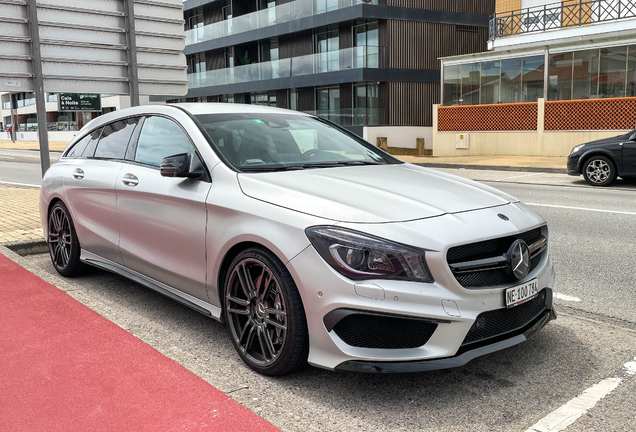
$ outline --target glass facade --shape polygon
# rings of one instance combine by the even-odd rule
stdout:
[[[543,97],[544,73],[544,56],[523,57],[445,66],[444,71],[444,106],[529,102],[536,102],[538,98]]]
[[[549,54],[547,81],[544,72],[546,65],[544,55],[493,60],[455,65],[445,65],[443,86],[444,96],[443,104],[447,106],[503,103],[534,102],[543,97],[544,86],[547,86],[548,101],[605,98],[636,97],[636,45],[618,46]]]

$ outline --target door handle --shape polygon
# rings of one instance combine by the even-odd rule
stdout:
[[[124,185],[133,187],[138,185],[139,181],[137,177],[135,175],[131,174],[125,174],[122,179],[122,182]]]
[[[72,174],[72,176],[76,179],[83,179],[84,177],[84,171],[80,168],[76,168]]]

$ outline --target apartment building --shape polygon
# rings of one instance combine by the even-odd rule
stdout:
[[[566,0],[559,2],[535,0],[497,0],[496,11],[489,20],[488,52],[442,58],[443,69],[442,106],[435,109],[434,155],[483,154],[516,154],[566,156],[575,145],[588,141],[613,136],[636,127],[636,0]]]
[[[379,137],[388,138],[388,146],[416,150],[416,138],[424,138],[429,148],[433,118],[432,106],[440,101],[440,57],[485,51],[487,47],[489,15],[495,12],[495,0],[186,0],[184,4],[189,90],[185,98],[167,101],[233,102],[274,106],[312,113],[346,127],[373,142]]]

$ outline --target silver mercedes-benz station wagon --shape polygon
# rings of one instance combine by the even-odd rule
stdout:
[[[337,126],[304,113],[252,105],[224,104],[182,104],[130,108],[100,116],[84,127],[44,177],[40,205],[45,234],[54,268],[63,276],[74,276],[87,264],[120,274],[224,323],[237,352],[249,367],[266,375],[281,375],[307,363],[327,369],[368,372],[411,372],[461,366],[476,357],[523,342],[556,317],[552,303],[554,274],[548,251],[548,229],[543,218],[515,198],[483,184],[403,162]]]

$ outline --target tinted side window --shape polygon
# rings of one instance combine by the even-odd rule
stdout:
[[[189,139],[183,131],[180,126],[173,121],[162,117],[148,117],[145,121],[138,140],[135,161],[156,166],[160,166],[162,159],[168,156],[184,153],[189,153],[194,156],[194,149]]]
[[[82,153],[91,139],[91,134],[87,135],[76,143],[70,150],[66,155],[66,157],[73,158],[79,157]]]
[[[137,123],[137,118],[129,118],[115,122],[114,122],[104,126],[94,157],[99,158],[104,158],[123,159],[131,136]]]
[[[97,143],[101,134],[103,128],[101,128],[96,130],[91,134],[91,138],[81,155],[81,157],[93,157]]]

